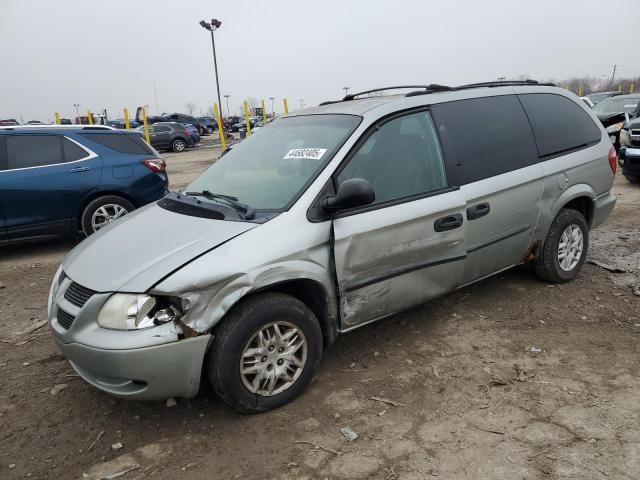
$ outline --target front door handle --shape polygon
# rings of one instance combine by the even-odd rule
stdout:
[[[463,217],[460,213],[448,216],[437,219],[434,223],[434,228],[436,232],[440,232],[452,230],[461,227],[463,224]]]
[[[485,203],[481,203],[467,208],[466,212],[468,220],[473,220],[481,217],[487,215],[490,211],[490,204],[486,202]]]
[[[77,167],[70,169],[70,173],[84,172],[90,170],[90,167],[84,166],[82,167]]]

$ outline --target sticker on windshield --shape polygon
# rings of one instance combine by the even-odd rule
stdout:
[[[625,104],[623,108],[634,108],[638,105],[636,104]]]
[[[320,160],[324,154],[328,150],[324,148],[299,148],[295,149],[291,149],[282,159],[303,159]]]

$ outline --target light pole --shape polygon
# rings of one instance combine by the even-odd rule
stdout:
[[[269,98],[271,102],[271,111],[273,116],[275,116],[274,105],[274,103],[275,97],[269,97]]]
[[[300,109],[303,109],[304,107],[304,101],[301,97],[301,99],[299,99]]]
[[[225,94],[224,96],[226,100],[227,114],[229,117],[230,115],[229,105],[229,101],[230,95],[229,94]]]
[[[218,103],[220,107],[220,110],[222,110],[222,106],[220,92],[220,88],[218,74],[216,53],[214,35],[214,31],[218,29],[222,25],[220,21],[216,19],[212,19],[210,23],[205,22],[204,20],[199,22],[202,27],[207,30],[211,32],[211,37],[213,53],[214,64],[214,68],[216,80]],[[224,116],[220,112],[221,122],[223,121],[222,116]]]
[[[350,91],[350,87],[346,86],[341,88],[345,91],[345,96],[349,95],[348,94],[349,89]]]
[[[79,108],[80,104],[76,103],[74,103],[73,106],[75,107],[77,116],[76,117],[76,124],[79,120]]]

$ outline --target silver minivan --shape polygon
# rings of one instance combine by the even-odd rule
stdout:
[[[367,91],[279,118],[226,153],[185,189],[130,214],[82,242],[66,256],[52,282],[48,310],[50,326],[58,347],[83,379],[101,390],[123,398],[142,399],[195,396],[203,371],[220,399],[241,412],[261,412],[283,405],[302,393],[312,379],[323,352],[338,335],[478,281],[516,265],[532,262],[539,277],[552,282],[569,282],[580,272],[587,252],[590,230],[604,221],[616,203],[612,188],[617,162],[610,140],[594,114],[574,95],[564,89],[529,81],[476,84],[452,88],[435,85],[408,88],[408,93],[378,96]]]

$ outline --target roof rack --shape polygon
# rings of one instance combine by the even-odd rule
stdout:
[[[535,80],[500,80],[498,81],[494,81],[475,83],[458,86],[453,89],[457,90],[482,87],[491,87],[514,86],[530,86],[534,85],[549,86],[556,86],[552,83],[541,83]]]
[[[380,88],[373,89],[352,94],[347,95],[343,97],[342,101],[347,101],[355,99],[356,97],[371,93],[390,90],[403,89],[415,89],[413,88],[423,89],[428,92],[429,91],[437,91],[450,90],[451,88],[446,86],[438,85],[430,84],[432,85],[413,85],[395,86]]]

